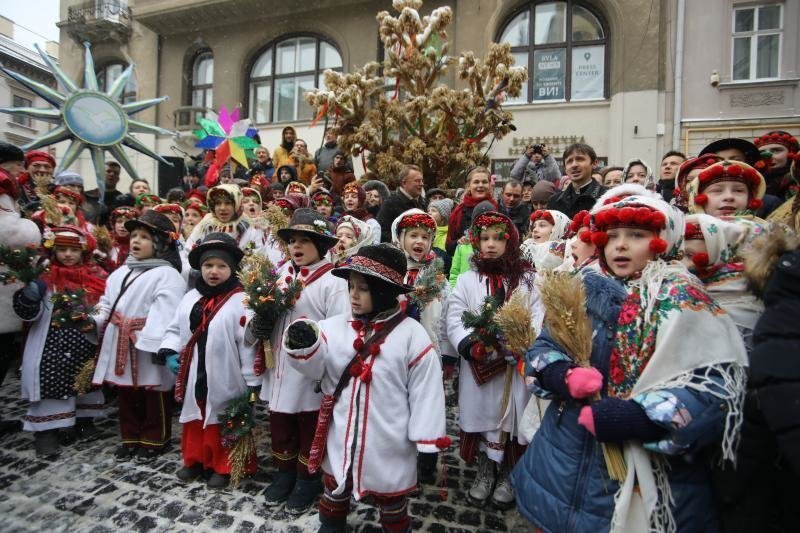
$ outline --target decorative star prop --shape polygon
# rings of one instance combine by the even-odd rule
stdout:
[[[60,162],[59,169],[67,169],[85,148],[90,151],[96,175],[100,201],[102,204],[105,190],[105,152],[109,151],[133,178],[139,176],[121,146],[126,146],[170,166],[172,164],[154,152],[135,137],[132,133],[152,133],[158,135],[175,135],[174,132],[129,118],[137,113],[167,100],[166,96],[152,99],[122,104],[118,100],[134,69],[133,63],[120,75],[106,92],[101,91],[96,77],[90,43],[85,42],[84,87],[79,87],[36,43],[35,48],[51,70],[59,85],[61,92],[0,66],[2,71],[44,99],[55,108],[10,107],[0,108],[0,112],[25,116],[59,125],[45,134],[20,148],[26,151],[72,139]]]
[[[248,164],[247,159],[253,155],[253,149],[260,145],[253,138],[257,132],[248,118],[239,120],[239,108],[234,109],[231,113],[223,104],[218,115],[209,113],[212,118],[199,118],[198,123],[202,128],[193,132],[199,140],[195,146],[197,148],[215,150],[215,162],[221,168],[230,158],[246,168]]]

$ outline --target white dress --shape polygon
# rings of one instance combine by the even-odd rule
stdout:
[[[377,356],[368,356],[366,364],[372,363],[371,378],[368,382],[352,377],[334,406],[328,432],[326,452],[321,468],[336,479],[337,487],[333,494],[343,494],[348,474],[352,468],[353,495],[357,500],[369,494],[400,495],[415,490],[417,479],[417,452],[437,452],[436,440],[445,435],[445,402],[440,360],[423,327],[413,319],[406,317],[386,337]],[[321,333],[313,346],[300,350],[288,350],[290,365],[312,379],[321,379],[321,389],[326,394],[333,394],[340,377],[355,354],[354,343],[358,333],[352,326],[353,316],[348,312],[319,322]]]
[[[157,365],[152,362],[152,354],[158,351],[167,329],[186,290],[186,284],[180,273],[172,266],[159,266],[146,270],[135,269],[127,281],[136,278],[117,304],[113,317],[109,316],[113,304],[121,290],[123,281],[131,270],[127,265],[123,265],[110,275],[106,283],[106,291],[100,299],[93,316],[99,332],[105,330],[93,380],[96,385],[106,382],[120,386],[140,386],[163,391],[170,390],[174,383],[174,376],[165,365]],[[125,338],[121,338],[120,329],[128,329],[128,325],[138,321],[143,324],[140,331],[129,331]],[[120,373],[115,370],[118,350],[125,366]],[[135,384],[132,375],[132,357],[134,357],[137,376]]]

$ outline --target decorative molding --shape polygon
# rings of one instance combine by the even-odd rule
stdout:
[[[730,94],[730,107],[750,107],[785,104],[785,93],[781,90],[775,91],[768,91]]]
[[[786,78],[786,79],[755,81],[724,82],[718,85],[718,90],[725,90],[751,88],[759,88],[792,86],[796,86],[800,82],[800,78]]]

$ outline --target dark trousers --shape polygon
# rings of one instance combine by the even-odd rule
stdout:
[[[146,448],[159,448],[170,442],[173,404],[173,393],[169,391],[160,391],[129,387],[118,387],[118,401],[120,430],[123,444],[129,446],[138,446]]]
[[[272,442],[272,451],[273,463],[276,468],[283,471],[290,471],[296,469],[298,476],[306,478],[311,477],[308,471],[308,459],[316,428],[319,411],[315,411],[296,413],[281,413],[272,411],[270,415],[270,422]]]
[[[319,504],[319,512],[320,520],[323,524],[333,526],[344,530],[350,507],[350,499],[352,491],[352,475],[348,476],[344,492],[340,495],[332,495],[337,486],[335,478],[328,474],[323,474],[324,491]],[[408,512],[408,499],[406,495],[390,496],[374,495],[373,500],[380,510],[380,523],[384,530],[390,532],[403,532],[408,531],[410,523]]]

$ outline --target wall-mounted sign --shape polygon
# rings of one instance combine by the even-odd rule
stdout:
[[[578,143],[586,143],[584,135],[564,135],[561,136],[512,137],[512,145],[508,150],[508,156],[519,156],[523,154],[527,146],[534,144],[543,144],[547,145],[550,151],[555,157],[559,157],[565,148],[571,144]]]
[[[605,48],[602,44],[598,46],[577,47],[572,49],[571,78],[571,100],[603,99],[604,95],[604,67],[605,63],[604,56]]]
[[[565,100],[566,49],[534,50],[534,58],[533,101]]]

